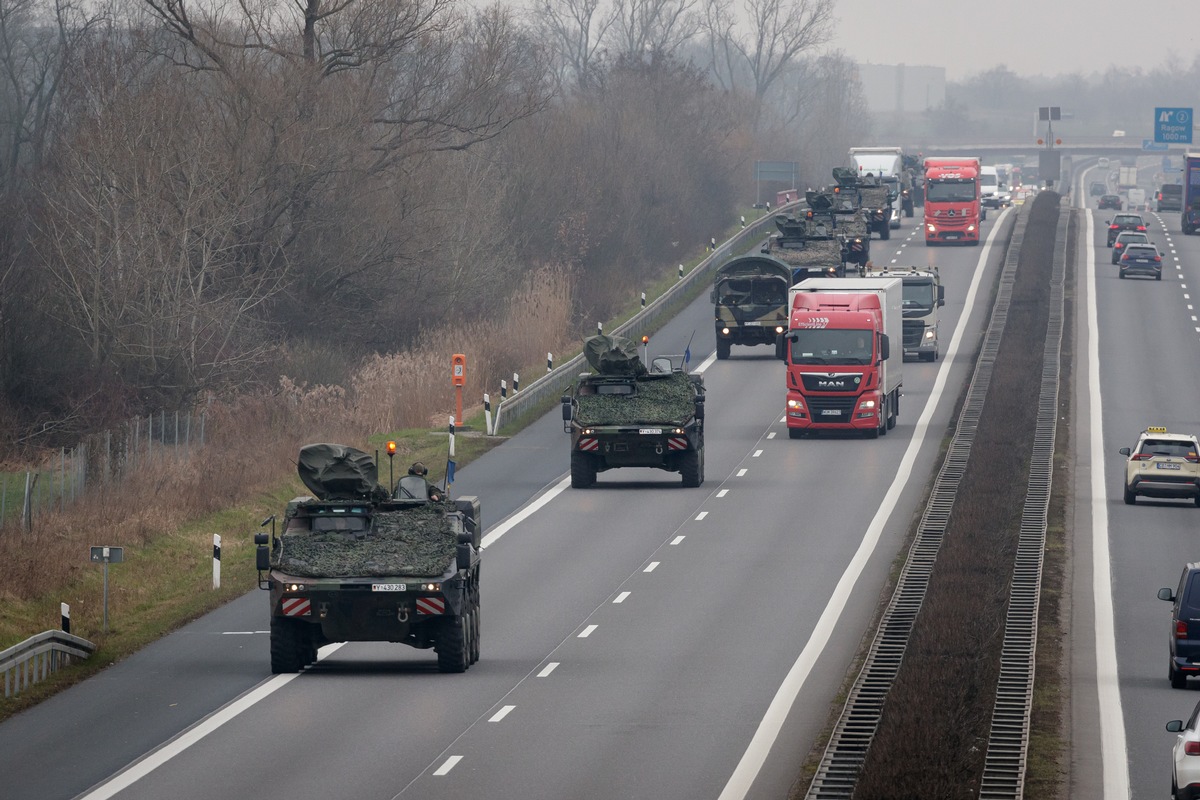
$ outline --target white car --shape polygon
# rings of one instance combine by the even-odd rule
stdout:
[[[1124,486],[1124,503],[1133,506],[1138,495],[1156,498],[1190,498],[1200,507],[1200,441],[1194,435],[1171,433],[1164,427],[1152,426],[1141,432],[1136,447],[1119,449],[1119,453],[1127,457]],[[1129,245],[1134,248],[1146,245]]]
[[[1173,800],[1197,800],[1200,796],[1200,732],[1197,728],[1200,721],[1200,704],[1198,702],[1186,724],[1181,720],[1172,720],[1166,724],[1166,730],[1178,734],[1172,753],[1172,792],[1171,796]]]

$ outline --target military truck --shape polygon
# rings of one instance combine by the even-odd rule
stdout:
[[[272,673],[295,673],[316,661],[318,647],[334,642],[391,642],[436,651],[439,672],[462,673],[480,657],[480,603],[479,580],[482,525],[479,499],[431,500],[427,480],[422,475],[405,475],[390,492],[379,484],[376,460],[363,451],[340,444],[310,444],[300,449],[297,473],[312,495],[297,497],[287,504],[280,532],[276,534],[276,517],[267,518],[272,532],[255,534],[259,587],[270,592],[270,656]]]
[[[564,430],[571,435],[571,484],[575,489],[594,486],[598,472],[624,467],[650,467],[680,473],[684,487],[699,487],[704,479],[704,408],[705,392],[702,375],[687,372],[687,358],[683,355],[655,356],[648,371],[641,361],[635,342],[620,336],[597,335],[584,340],[584,354],[594,372],[581,374],[571,392],[561,397]]]
[[[792,270],[791,284],[809,277],[843,277],[845,272],[845,243],[838,233],[834,217],[829,208],[827,200],[823,207],[819,198],[814,200],[813,194],[809,191],[806,196],[809,206],[796,216],[781,214],[774,216],[778,233],[769,236],[760,249],[761,253],[787,264]]]
[[[717,359],[728,359],[732,345],[773,345],[777,335],[785,331],[787,326],[787,295],[792,282],[793,267],[778,259],[764,255],[750,255],[733,258],[717,269],[710,298],[714,304]]]
[[[870,272],[870,278],[899,277],[902,282],[902,306],[903,356],[905,360],[937,361],[940,355],[939,328],[940,308],[945,305],[944,290],[937,267],[905,267],[891,266],[884,270]]]

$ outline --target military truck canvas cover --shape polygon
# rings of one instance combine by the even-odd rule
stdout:
[[[301,448],[297,464],[298,474],[304,484],[318,499],[331,501],[344,500],[386,499],[387,491],[378,484],[377,467],[372,457],[364,452],[348,446],[337,444],[310,444]]]
[[[732,259],[718,269],[714,280],[718,283],[726,279],[746,277],[777,277],[785,281],[790,287],[791,277],[791,270],[788,265],[774,258],[766,256],[748,256]]]
[[[636,343],[626,337],[603,335],[596,335],[585,340],[583,349],[587,361],[592,368],[602,375],[642,375],[647,371],[639,356]]]
[[[890,201],[890,190],[886,185],[878,184],[873,185],[866,185],[860,186],[859,191],[860,196],[863,206],[871,208],[881,208],[887,205]]]
[[[369,515],[322,515],[319,500],[292,504],[277,548],[272,551],[271,566],[293,576],[331,578],[409,576],[441,576],[455,560],[459,517],[447,515],[455,506],[436,502],[414,504],[401,510],[376,512]]]

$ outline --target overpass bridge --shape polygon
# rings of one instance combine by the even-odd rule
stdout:
[[[1141,137],[1084,137],[1072,136],[1052,148],[1064,156],[1090,157],[1095,156],[1113,157],[1160,156],[1164,155],[1181,157],[1185,152],[1200,152],[1200,144],[1184,145],[1167,145],[1167,149],[1143,149]],[[1025,141],[973,139],[958,142],[912,143],[904,146],[906,153],[921,153],[928,156],[967,154],[992,157],[1010,155],[1034,156],[1047,149],[1044,143],[1040,145],[1033,139]]]

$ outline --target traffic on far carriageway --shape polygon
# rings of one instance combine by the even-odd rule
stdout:
[[[448,501],[445,490],[427,483],[423,469],[411,469],[390,491],[379,484],[376,461],[365,452],[340,444],[310,444],[301,449],[298,461],[299,478],[314,495],[294,498],[287,506],[279,535],[272,515],[263,525],[271,524],[271,534],[255,534],[260,588],[270,591],[270,652],[272,673],[294,673],[315,662],[320,645],[353,641],[392,642],[436,651],[439,672],[462,673],[480,657],[479,576],[482,526],[479,500],[471,496]]]
[[[681,473],[683,487],[699,487],[704,479],[704,410],[705,392],[702,375],[687,372],[687,355],[661,355],[654,358],[648,370],[638,355],[636,342],[621,336],[596,335],[585,340],[584,353],[594,372],[581,374],[571,392],[561,398],[564,428],[571,436],[571,485],[575,488],[592,487],[599,472],[622,467],[646,467]]]

